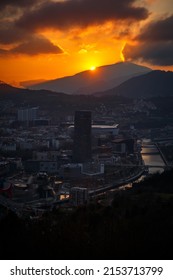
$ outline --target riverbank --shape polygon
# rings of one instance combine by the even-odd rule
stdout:
[[[165,163],[161,155],[160,151],[157,147],[154,142],[151,141],[151,139],[143,139],[142,142],[142,148],[141,152],[144,163],[147,166],[149,166],[149,174],[151,175],[158,172],[163,172],[165,167]]]
[[[124,185],[127,185],[128,183],[132,183],[141,177],[145,172],[145,165],[138,173],[131,177],[130,178],[118,180],[117,182],[114,182],[111,184],[106,185],[103,187],[95,189],[96,190],[89,191],[89,195],[92,196],[94,196],[102,193],[106,191],[120,187]]]

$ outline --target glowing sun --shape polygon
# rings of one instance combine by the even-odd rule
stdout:
[[[95,66],[91,66],[90,69],[92,71],[96,70],[96,67]]]

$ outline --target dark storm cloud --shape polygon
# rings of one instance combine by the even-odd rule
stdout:
[[[137,40],[144,41],[166,41],[173,40],[173,15],[170,16],[170,17],[163,19],[162,20],[153,22],[146,26],[136,38]]]
[[[69,28],[75,26],[85,27],[89,25],[100,24],[108,20],[132,20],[136,21],[145,19],[149,16],[148,10],[142,7],[134,7],[135,0],[75,0],[68,0],[63,2],[53,2],[49,1],[40,5],[40,7],[34,10],[30,11],[24,15],[18,20],[17,25],[23,28],[30,30],[37,30],[45,28],[51,28],[58,29]]]
[[[34,37],[28,41],[23,43],[16,47],[11,50],[12,53],[16,53],[23,54],[32,55],[53,53],[56,54],[64,52],[58,47],[53,44],[47,39],[43,37],[38,37],[36,36]]]
[[[1,23],[0,30],[0,44],[6,45],[15,43],[20,42],[20,41],[26,39],[28,35],[25,30],[18,28],[17,27],[13,25],[13,23],[7,21],[3,21],[5,22]]]
[[[130,60],[139,60],[142,62],[146,62],[150,63],[154,65],[164,66],[168,66],[173,65],[173,40],[169,42],[144,43],[137,45],[139,46],[132,46],[127,44],[124,49],[123,52],[125,59]]]
[[[62,49],[61,49],[50,42],[49,40],[42,36],[38,36],[36,35],[34,36],[30,36],[26,42],[21,43],[16,47],[10,48],[12,49],[6,50],[0,49],[0,54],[1,56],[5,54],[5,55],[22,54],[28,55],[33,56],[31,55],[46,54],[50,54],[48,53],[54,54],[58,54],[63,53]]]
[[[32,0],[0,0],[0,46],[1,44],[0,53],[0,57],[5,56],[4,57],[16,54],[21,54],[32,55],[53,53],[54,54],[59,54],[64,52],[59,47],[53,44],[45,37],[26,30],[15,25],[16,18],[19,18],[24,15],[31,10],[37,7],[45,2],[45,0],[36,0],[38,1]]]
[[[25,39],[28,35],[26,31],[22,29],[15,26],[15,21],[18,17],[19,18],[25,14],[31,9],[31,10],[36,6],[37,6],[45,1],[46,0],[0,0],[0,44],[5,44],[3,45],[20,42]]]
[[[1,0],[0,3],[0,8],[5,8],[10,6],[15,7],[24,7],[29,6],[35,3],[37,1],[33,0]]]
[[[43,36],[38,35],[27,32],[23,29],[14,26],[12,22],[5,22],[5,21],[1,24],[0,29],[0,42],[1,46],[4,45],[5,49],[1,48],[0,50],[0,54],[1,56],[5,55],[18,54],[25,54],[29,55],[44,54],[48,53],[59,54],[63,52],[59,47],[51,43],[48,39]],[[6,50],[6,46],[8,46],[8,50]],[[13,46],[17,44],[17,46]],[[11,44],[11,49],[10,47]]]
[[[146,61],[154,65],[167,66],[173,65],[173,14],[170,17],[153,22],[152,22],[144,28],[138,36],[136,36],[135,40],[138,40],[138,44],[134,46],[127,44],[124,49],[123,52],[126,60],[135,60]]]

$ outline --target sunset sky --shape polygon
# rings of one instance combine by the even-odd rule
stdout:
[[[152,67],[154,69],[168,69],[173,70],[173,0],[61,0],[0,0],[0,80],[18,86],[22,81],[42,79],[53,79],[64,76],[71,75],[94,67],[115,63],[119,61],[125,60]]]

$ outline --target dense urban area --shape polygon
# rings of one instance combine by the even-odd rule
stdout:
[[[52,257],[59,256],[72,258],[72,252],[76,249],[79,257],[103,257],[103,252],[109,257],[110,251],[115,250],[115,258],[133,258],[134,255],[142,258],[143,254],[139,247],[146,253],[146,249],[141,243],[148,239],[141,230],[146,225],[151,235],[155,221],[151,226],[151,218],[160,215],[160,222],[164,219],[167,212],[161,209],[161,205],[172,209],[171,202],[173,192],[170,185],[172,178],[173,154],[173,128],[171,124],[171,112],[167,117],[166,125],[155,103],[150,100],[138,99],[131,101],[118,97],[114,103],[108,103],[101,98],[97,102],[90,97],[83,97],[83,105],[79,106],[82,97],[78,96],[65,105],[54,104],[50,106],[35,101],[30,102],[22,101],[17,104],[12,100],[2,100],[1,104],[0,127],[0,149],[1,153],[0,168],[0,203],[1,236],[5,241],[4,246],[9,239],[9,249],[3,247],[7,254],[12,247],[12,258],[18,258],[20,253],[24,258],[31,249],[36,248],[36,258],[43,256]],[[163,231],[163,237],[157,236],[154,246],[160,241],[161,247],[166,234],[159,221],[157,228],[161,227]],[[17,247],[18,242],[23,242],[24,247],[19,254]],[[137,244],[132,244],[133,236],[135,228]],[[152,157],[159,157],[158,161],[152,162]],[[103,247],[98,249],[96,245],[102,243]],[[140,215],[144,218],[139,223]],[[150,241],[154,239],[153,232]],[[169,235],[173,231],[171,227]]]

